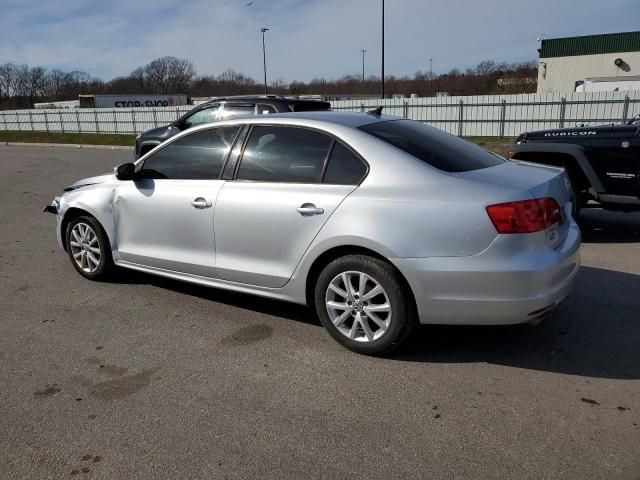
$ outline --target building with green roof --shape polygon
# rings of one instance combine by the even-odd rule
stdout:
[[[539,51],[538,93],[585,91],[604,91],[640,89],[640,31],[547,39],[541,39]]]

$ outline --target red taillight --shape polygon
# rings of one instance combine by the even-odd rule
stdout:
[[[497,231],[502,234],[525,233],[531,233],[544,230],[561,221],[561,217],[559,204],[553,199],[549,198],[538,199],[512,202],[488,206],[486,210]]]

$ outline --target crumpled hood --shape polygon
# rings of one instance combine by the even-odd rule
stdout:
[[[108,173],[101,175],[87,178],[80,180],[65,188],[64,191],[71,191],[85,186],[98,184],[109,180],[114,177],[112,173]]]

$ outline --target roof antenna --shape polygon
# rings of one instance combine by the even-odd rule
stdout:
[[[367,114],[378,116],[379,116],[382,114],[383,106],[378,106],[378,107],[374,109],[367,112]]]

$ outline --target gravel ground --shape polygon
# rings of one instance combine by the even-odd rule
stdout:
[[[536,327],[421,327],[404,349],[386,358],[370,358],[350,353],[331,340],[307,308],[126,272],[110,283],[93,283],[78,275],[55,241],[54,218],[41,212],[51,198],[76,179],[104,172],[132,157],[129,151],[0,146],[0,405],[0,479],[84,478],[111,479],[295,478],[424,478],[639,479],[640,471],[640,215],[587,210],[581,220],[584,235],[583,264],[575,289],[552,318]]]

